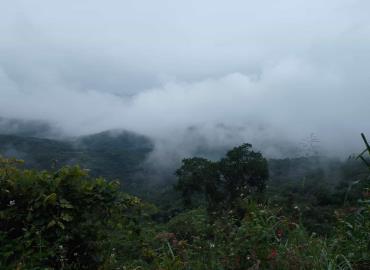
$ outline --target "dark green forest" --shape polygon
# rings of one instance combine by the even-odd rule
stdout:
[[[345,160],[336,159],[315,155],[281,159],[267,159],[249,143],[237,146],[211,160],[201,156],[183,159],[179,167],[174,169],[172,180],[152,183],[150,172],[145,168],[145,160],[154,147],[149,138],[126,132],[113,135],[108,132],[65,140],[38,137],[31,133],[0,135],[0,255],[0,269],[209,269],[251,269],[370,269],[370,148],[364,135],[364,151]]]

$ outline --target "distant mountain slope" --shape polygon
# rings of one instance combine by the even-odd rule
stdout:
[[[143,162],[151,151],[153,147],[151,142],[147,137],[124,131],[110,131],[68,140],[58,140],[15,135],[0,135],[0,154],[7,157],[15,157],[26,161],[26,166],[41,169],[49,169],[53,166],[59,167],[66,165],[79,164],[85,168],[90,169],[91,174],[95,176],[103,176],[110,179],[118,178],[122,181],[127,184],[131,181],[135,173],[140,171]]]
[[[77,151],[70,142],[60,141],[42,138],[28,137],[13,135],[0,135],[0,154],[7,157],[15,157],[26,161],[26,166],[41,169],[50,169],[52,165],[53,161],[57,160],[61,164],[68,164],[70,160],[77,156]]]
[[[56,128],[51,126],[48,122],[33,120],[29,120],[13,119],[0,117],[0,134],[7,135],[13,135],[33,137],[43,138],[54,137],[56,134]]]
[[[81,137],[74,141],[75,148],[81,150],[81,163],[90,169],[93,175],[102,175],[111,178],[120,178],[123,176],[130,178],[141,169],[141,165],[153,148],[152,142],[147,137],[124,131],[108,131],[92,135]]]

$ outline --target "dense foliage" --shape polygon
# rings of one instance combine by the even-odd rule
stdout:
[[[175,208],[164,207],[163,201],[158,203],[159,207],[123,193],[117,183],[89,177],[86,171],[78,167],[64,167],[50,171],[24,169],[20,161],[2,158],[0,164],[0,269],[9,269],[200,269],[241,269],[370,269],[370,187],[369,168],[360,167],[357,160],[351,159],[342,166],[335,167],[336,174],[343,176],[339,184],[325,176],[321,169],[291,175],[304,178],[295,181],[283,177],[288,167],[294,167],[296,162],[308,163],[315,159],[274,161],[273,166],[279,167],[274,172],[281,170],[281,175],[275,181],[266,183],[268,175],[267,162],[259,152],[252,151],[251,145],[246,144],[230,150],[220,161],[210,161],[203,158],[186,159],[177,171],[178,180],[177,189],[170,192],[179,196],[169,197]],[[181,194],[186,204],[181,207]],[[364,152],[362,157],[367,160]]]
[[[197,157],[183,160],[183,165],[175,172],[179,180],[176,188],[181,191],[186,206],[191,206],[191,198],[196,192],[202,193],[207,204],[207,209],[211,212],[218,212],[221,210],[232,210],[238,209],[238,202],[249,195],[255,192],[262,192],[265,188],[265,183],[268,177],[268,169],[267,162],[260,153],[252,151],[250,144],[245,144],[234,148],[226,153],[226,156],[217,162]]]
[[[45,171],[23,170],[16,167],[21,162],[14,160],[0,159],[0,242],[0,268],[40,269],[46,266],[51,268],[62,269],[67,266],[76,269],[94,269],[104,262],[104,247],[106,240],[110,233],[109,226],[117,212],[135,204],[135,199],[119,194],[117,181],[108,183],[102,179],[90,179],[85,171],[77,167],[65,167],[55,172],[49,173]],[[119,219],[125,221],[124,216]]]
[[[112,179],[120,178],[126,189],[131,187],[133,176],[139,172],[142,164],[153,147],[151,141],[146,137],[132,133],[123,131],[108,131],[101,133],[73,138],[61,139],[39,138],[28,136],[22,136],[10,134],[0,134],[0,154],[6,157],[14,157],[27,161],[25,165],[28,168],[47,170],[59,168],[72,165],[79,165],[90,170],[91,175],[97,177],[104,176],[105,178]]]

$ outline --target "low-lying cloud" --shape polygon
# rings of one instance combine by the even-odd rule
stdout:
[[[0,11],[0,29],[2,33],[0,47],[0,116],[32,120],[45,120],[53,124],[65,135],[71,136],[93,133],[109,129],[126,129],[149,136],[156,142],[157,153],[176,153],[180,156],[192,155],[201,149],[222,149],[244,142],[250,142],[270,156],[286,155],[312,133],[319,137],[321,150],[336,154],[348,154],[361,149],[360,132],[370,133],[369,119],[370,81],[370,20],[366,11],[370,6],[367,1],[258,1],[219,1],[191,1],[177,2],[163,0],[150,3],[142,1],[92,1],[88,4],[65,1],[59,3],[47,1],[13,1]]]

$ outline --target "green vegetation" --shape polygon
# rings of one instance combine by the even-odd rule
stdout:
[[[106,242],[110,234],[111,223],[115,216],[119,214],[121,227],[126,223],[130,222],[130,218],[123,218],[127,209],[132,210],[139,201],[135,198],[119,194],[117,181],[108,183],[100,178],[95,180],[88,178],[87,173],[78,167],[66,167],[52,173],[29,170],[20,170],[15,166],[21,162],[14,160],[2,159],[0,163],[0,199],[0,237],[1,241],[0,262],[0,268],[19,269],[41,269],[45,266],[58,269],[68,268],[79,269],[92,269],[103,262]]]
[[[270,269],[370,269],[370,180],[366,154],[370,154],[370,148],[360,156],[366,164],[361,168],[358,160],[351,159],[341,166],[336,163],[327,164],[329,174],[324,173],[322,167],[314,167],[302,172],[291,172],[297,163],[316,163],[316,158],[289,159],[271,161],[273,180],[268,181],[268,163],[259,152],[252,151],[252,145],[244,144],[231,150],[217,162],[197,157],[183,160],[182,166],[177,170],[178,183],[170,196],[154,205],[122,192],[118,182],[89,177],[86,171],[77,166],[64,167],[46,171],[23,168],[19,160],[2,158],[0,162],[0,269],[180,269],[251,270]],[[331,180],[332,175],[340,176],[340,181]],[[95,147],[96,151],[102,152],[105,148]],[[292,176],[301,178],[293,182]],[[175,206],[170,208],[168,200]],[[114,147],[106,152],[115,151]]]
[[[191,197],[197,193],[203,193],[207,206],[208,212],[218,214],[224,211],[228,212],[242,210],[238,214],[242,217],[244,213],[239,205],[240,201],[254,193],[258,192],[261,193],[265,188],[265,183],[268,177],[268,169],[267,162],[260,153],[251,151],[251,144],[244,144],[227,152],[226,156],[216,163],[202,158],[183,159],[183,165],[175,172],[179,180],[176,188],[181,191],[184,202],[188,208],[191,204]]]
[[[14,135],[0,135],[0,154],[7,157],[14,157],[27,161],[25,165],[28,168],[43,170],[57,169],[69,165],[79,165],[90,170],[90,174],[95,177],[103,176],[108,179],[113,180],[119,178],[126,189],[134,190],[131,187],[133,180],[133,176],[141,170],[141,166],[143,162],[152,149],[152,144],[150,140],[143,136],[127,132],[119,131],[109,131],[96,134],[69,139],[60,140]]]

